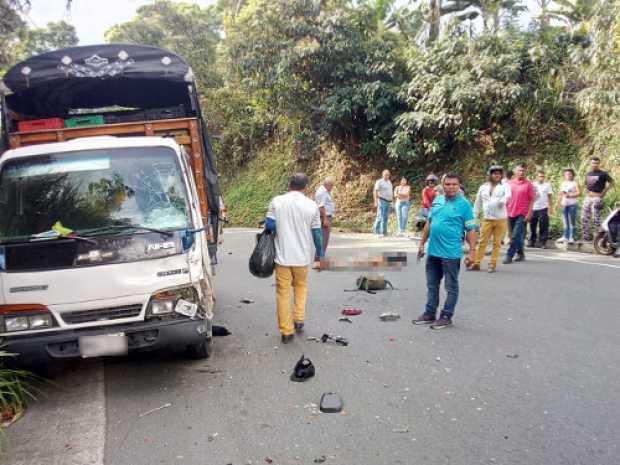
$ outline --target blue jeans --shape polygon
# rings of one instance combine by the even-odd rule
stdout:
[[[376,219],[373,230],[375,234],[380,234],[387,235],[388,223],[390,207],[390,202],[379,198],[379,203],[377,209],[377,214]]]
[[[563,237],[568,240],[575,240],[575,236],[576,220],[578,205],[576,204],[572,205],[564,206],[562,210],[563,216],[563,222],[564,226]]]
[[[411,202],[409,201],[396,201],[396,213],[398,222],[399,232],[401,233],[405,233],[407,229],[409,210],[410,210]]]
[[[427,299],[425,313],[436,318],[436,313],[439,303],[439,289],[442,278],[445,278],[445,288],[447,293],[447,297],[442,311],[441,316],[451,320],[458,300],[459,290],[458,276],[460,268],[461,259],[450,259],[435,257],[429,255],[426,261]]]
[[[510,247],[509,248],[507,254],[508,257],[513,258],[516,254],[524,256],[524,245],[526,234],[526,227],[525,216],[521,215],[516,217],[509,217],[508,220],[512,231]]]

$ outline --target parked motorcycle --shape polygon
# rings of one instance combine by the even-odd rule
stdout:
[[[593,246],[596,253],[603,255],[611,255],[620,251],[620,205],[616,203],[616,208],[610,212],[610,213],[603,222],[599,230],[594,239]]]

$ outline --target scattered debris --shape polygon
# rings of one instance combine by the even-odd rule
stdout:
[[[408,428],[394,429],[391,431],[394,433],[407,433],[409,432],[409,428],[407,427]]]
[[[337,413],[341,412],[343,407],[343,403],[342,399],[338,394],[331,392],[326,392],[321,397],[319,408],[321,412],[326,413]]]
[[[227,336],[231,334],[232,334],[227,328],[223,326],[213,325],[212,328],[212,332],[214,337],[220,337]]]
[[[357,316],[361,314],[362,314],[362,310],[361,310],[358,308],[344,308],[341,313],[346,316]]]
[[[172,403],[166,403],[161,406],[150,410],[143,413],[139,415],[139,418],[141,418],[146,416],[163,409],[168,408],[172,406]]]
[[[310,336],[305,339],[308,341],[320,342],[320,339],[318,337]]]
[[[244,298],[240,300],[240,302],[246,304],[251,304],[256,302],[252,299],[248,298]]]
[[[273,459],[269,458],[271,457],[266,457],[265,460],[265,462],[269,464],[273,463]]]
[[[353,323],[353,322],[350,318],[346,317],[342,317],[337,321],[344,322]]]
[[[211,442],[215,440],[215,439],[218,435],[217,431],[216,433],[213,434],[208,436],[208,438],[207,438],[209,442]]]
[[[306,404],[304,407],[304,409],[308,410],[313,416],[319,415],[320,411],[319,412],[319,407],[318,405],[314,403],[309,403],[311,404]]]
[[[320,457],[314,459],[313,463],[324,463],[327,459],[325,455],[321,455]]]
[[[401,319],[400,314],[399,314],[395,312],[386,312],[381,314],[380,313],[379,318],[383,321],[395,321]]]
[[[438,362],[442,361],[441,360],[441,359],[439,356],[434,359]]]
[[[519,357],[519,354],[507,354],[506,356],[507,358],[516,359]]]
[[[337,345],[344,346],[348,346],[348,343],[349,344],[347,339],[341,336],[335,336],[335,337],[328,334],[324,334],[321,338],[321,342],[325,343],[328,341],[334,341]]]
[[[291,381],[298,382],[302,382],[306,381],[311,378],[315,376],[315,368],[311,360],[303,355],[296,364],[294,368],[293,372],[290,377]]]

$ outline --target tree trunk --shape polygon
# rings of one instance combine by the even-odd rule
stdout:
[[[441,16],[441,0],[430,0],[429,6],[430,8],[430,26],[428,39],[427,44],[433,44],[437,39],[439,35]]]

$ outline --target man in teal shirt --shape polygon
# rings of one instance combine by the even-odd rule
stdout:
[[[469,251],[465,261],[467,266],[474,264],[478,225],[474,217],[472,205],[460,192],[460,179],[458,175],[451,173],[445,176],[443,183],[444,194],[435,198],[431,208],[429,220],[424,229],[418,252],[420,257],[424,255],[426,243],[428,240],[428,257],[426,261],[427,297],[425,312],[412,323],[417,324],[430,324],[432,329],[442,329],[452,324],[452,318],[458,298],[459,290],[458,276],[463,252],[462,243],[465,236],[469,245]],[[439,301],[439,289],[442,278],[445,278],[445,286],[447,297],[440,315],[439,319],[435,319]]]

